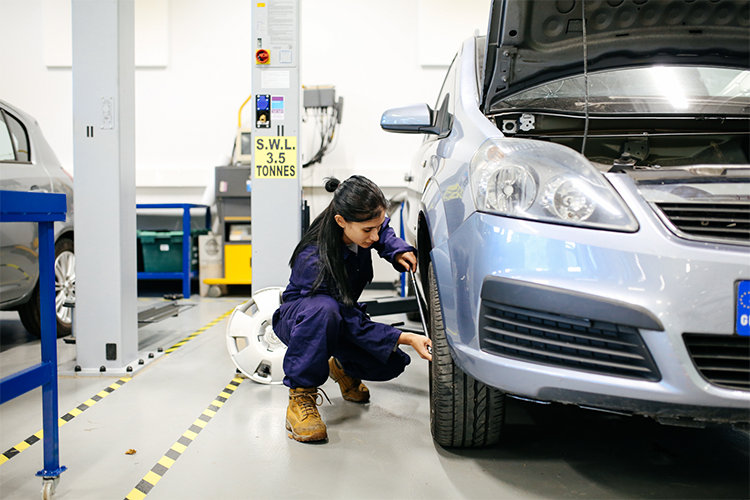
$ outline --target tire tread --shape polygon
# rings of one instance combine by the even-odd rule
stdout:
[[[429,279],[430,326],[433,354],[433,359],[431,363],[430,384],[431,430],[435,441],[443,447],[477,447],[494,445],[499,441],[504,420],[505,395],[501,391],[483,384],[461,370],[453,361],[445,333],[441,305],[438,296],[433,266],[429,263]]]

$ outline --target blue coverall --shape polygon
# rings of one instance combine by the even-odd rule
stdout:
[[[311,289],[319,273],[317,245],[312,245],[304,249],[297,258],[292,270],[289,284],[282,296],[282,303],[273,316],[274,333],[288,346],[283,365],[285,373],[284,384],[291,388],[306,388],[319,387],[327,380],[329,373],[328,360],[332,356],[338,359],[347,375],[359,379],[381,381],[393,379],[401,374],[410,361],[409,356],[396,347],[401,332],[393,327],[370,320],[361,306],[349,307],[340,302],[331,284],[324,280],[312,294]],[[397,253],[416,250],[394,234],[387,217],[379,231],[379,240],[369,248],[358,247],[355,253],[342,243],[342,250],[350,287],[356,300],[373,277],[371,250],[375,249],[381,257],[392,263],[397,272],[406,271],[393,260]]]

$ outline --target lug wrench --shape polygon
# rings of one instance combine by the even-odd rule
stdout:
[[[424,333],[424,335],[429,337],[429,333],[426,322],[425,315],[426,315],[423,311],[423,302],[424,300],[418,287],[414,272],[410,268],[409,273],[411,280],[412,286],[415,292],[415,297],[417,301],[418,305],[419,313]],[[431,355],[432,353],[431,348],[427,348]]]

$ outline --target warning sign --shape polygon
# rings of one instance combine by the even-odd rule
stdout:
[[[297,136],[280,136],[278,137],[256,137],[255,156],[255,178],[286,178],[291,179],[297,177]]]

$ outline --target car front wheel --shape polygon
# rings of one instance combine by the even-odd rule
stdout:
[[[59,238],[55,245],[55,262],[54,266],[55,280],[55,302],[57,322],[57,338],[64,337],[72,333],[72,309],[64,305],[67,300],[75,298],[75,257],[73,240],[66,238]],[[37,337],[41,337],[40,311],[39,300],[39,282],[34,289],[31,299],[18,310],[21,321],[28,332]]]
[[[428,269],[429,277],[430,327],[433,360],[430,364],[430,410],[431,430],[433,438],[439,445],[446,447],[479,447],[492,445],[499,441],[504,421],[505,394],[478,381],[461,370],[455,363],[451,355],[444,329],[442,311],[437,289],[435,273],[431,262]]]

